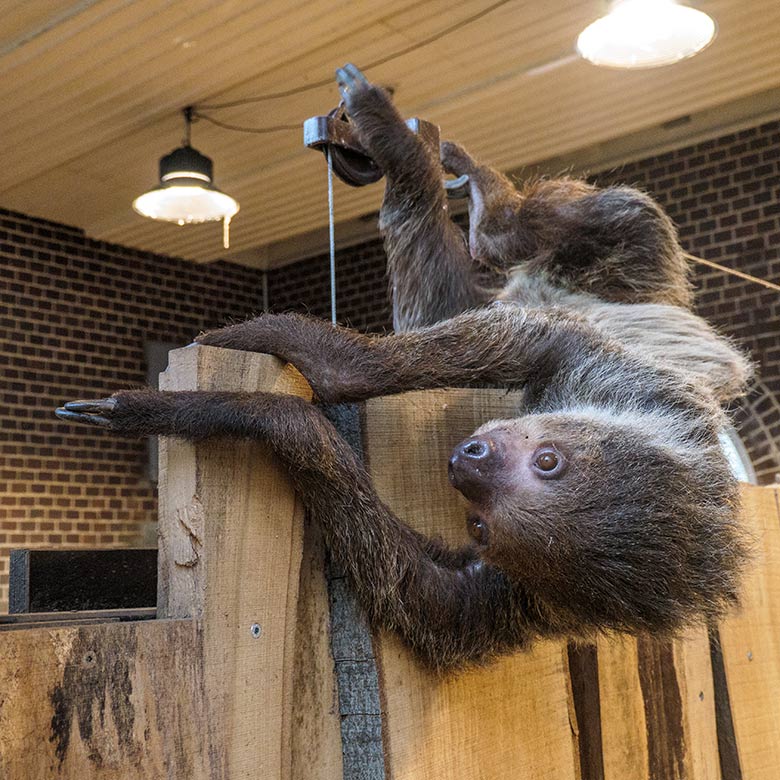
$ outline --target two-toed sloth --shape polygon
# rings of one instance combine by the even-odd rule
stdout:
[[[297,366],[322,402],[356,401],[403,391],[450,386],[523,388],[525,409],[520,417],[488,422],[455,448],[450,463],[450,481],[472,504],[467,523],[474,543],[454,551],[411,530],[382,503],[357,456],[316,407],[295,397],[265,393],[121,391],[107,400],[69,403],[58,414],[133,435],[253,437],[266,443],[285,465],[308,510],[320,523],[332,556],[347,573],[373,625],[398,632],[425,662],[438,669],[461,668],[525,646],[539,636],[587,636],[604,629],[669,633],[692,621],[717,618],[736,598],[745,549],[738,519],[738,488],[717,440],[725,419],[720,406],[740,393],[751,371],[745,359],[688,308],[692,299],[684,260],[671,221],[649,197],[629,187],[599,189],[572,179],[539,181],[518,192],[501,174],[475,163],[458,145],[442,143],[440,160],[404,123],[386,93],[349,64],[337,72],[338,85],[363,146],[385,172],[387,185],[380,220],[388,258],[396,333],[376,338],[299,315],[270,315],[200,335],[199,343],[273,354]],[[441,170],[470,177],[470,240],[449,218]],[[479,264],[490,264],[507,276],[501,290],[481,287]]]

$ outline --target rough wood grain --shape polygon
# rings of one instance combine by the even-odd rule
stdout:
[[[489,778],[495,780],[525,778],[564,780],[578,777],[577,747],[573,729],[565,643],[542,643],[532,653],[510,656],[487,668],[447,679],[435,678],[420,667],[394,637],[381,638],[380,668],[385,716],[385,745],[388,774],[393,780]],[[487,419],[516,414],[520,397],[498,391],[446,390],[379,399],[366,403],[364,426],[367,462],[380,495],[406,522],[422,532],[439,534],[452,543],[465,541],[465,505],[448,483],[446,463],[453,446]]]
[[[636,640],[630,637],[616,636],[598,638],[598,653],[601,719],[605,780],[641,779],[649,777],[645,714],[639,676],[639,664]]]
[[[599,679],[601,698],[601,723],[604,753],[605,780],[621,780],[627,777],[638,780],[712,780],[719,778],[715,710],[707,631],[698,627],[675,641],[619,636],[602,637],[598,641]]]
[[[291,780],[336,780],[342,777],[342,745],[333,656],[331,652],[328,589],[325,574],[325,552],[319,528],[307,519],[304,530],[304,547],[297,612],[292,709],[293,713],[291,748]]]
[[[686,632],[672,647],[683,712],[684,765],[685,769],[684,777],[693,780],[717,780],[721,777],[718,750],[717,719],[708,632],[705,627],[697,627]],[[738,778],[723,778],[723,780],[738,780]]]
[[[280,466],[259,443],[211,440],[197,445],[169,438],[162,443],[160,465],[160,543],[159,606],[162,615],[202,617],[204,628],[204,670],[210,717],[204,738],[208,744],[211,778],[288,778],[292,772],[293,715],[299,580],[303,545],[303,512]],[[161,378],[160,387],[169,390],[275,391],[310,397],[310,389],[295,370],[268,356],[202,347],[192,347],[171,352],[169,368]],[[312,740],[311,729],[305,730],[308,742]]]
[[[207,724],[201,656],[203,635],[197,620],[177,620],[79,626],[18,631],[0,635],[0,777],[10,780],[86,779],[93,780],[133,780],[140,777],[202,780],[209,777],[207,747],[202,737]]]
[[[721,647],[741,771],[746,780],[774,780],[780,771],[780,488],[748,488],[743,490],[744,520],[754,533],[756,542],[756,560],[746,579],[742,610],[725,621],[720,627]]]

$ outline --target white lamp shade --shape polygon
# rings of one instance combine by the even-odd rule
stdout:
[[[597,65],[618,68],[650,68],[674,63],[698,53],[712,41],[716,32],[715,21],[706,14],[693,8],[679,5],[673,0],[619,0],[608,14],[589,25],[578,37],[577,48],[582,57]]]
[[[165,184],[141,195],[133,201],[133,209],[143,216],[158,220],[172,222],[182,225],[224,220],[232,218],[239,210],[239,205],[234,198],[209,186]]]

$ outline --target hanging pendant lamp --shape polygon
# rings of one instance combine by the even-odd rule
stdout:
[[[628,69],[651,68],[671,64],[699,53],[714,39],[717,29],[714,20],[705,13],[688,6],[678,4],[675,0],[618,0],[611,5],[610,13],[589,25],[578,37],[577,49],[581,56],[596,65]]]
[[[235,199],[218,189],[213,183],[213,161],[190,145],[190,134],[192,119],[192,108],[184,108],[185,128],[184,144],[161,158],[159,164],[160,184],[137,198],[132,203],[135,212],[149,218],[183,225],[217,221],[224,221],[223,246],[229,248],[229,225],[232,218],[239,210],[240,206]]]

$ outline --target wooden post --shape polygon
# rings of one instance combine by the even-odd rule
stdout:
[[[303,509],[280,466],[260,442],[212,440],[197,444],[175,439],[161,440],[160,483],[159,609],[162,617],[201,617],[204,635],[203,666],[209,717],[204,738],[208,744],[211,779],[291,778],[295,742],[300,746],[324,738],[317,730],[319,720],[307,713],[293,724],[296,642],[310,645],[296,628],[304,527]],[[271,391],[311,398],[311,390],[297,371],[272,357],[198,346],[172,352],[168,369],[161,377],[161,390]],[[320,603],[324,615],[327,604],[311,582],[306,591]],[[329,684],[326,666],[320,673],[319,695],[325,695]],[[310,641],[321,637],[322,621],[312,620],[309,630],[318,632]],[[297,653],[300,662],[316,669],[317,656],[306,658]],[[318,653],[328,652],[320,638]]]
[[[573,729],[565,644],[543,642],[532,652],[507,657],[484,669],[441,680],[420,667],[395,637],[382,635],[379,671],[383,686],[386,760],[392,780],[413,780],[424,777],[434,780],[486,777],[497,780],[527,777],[566,780],[577,778],[577,745]],[[451,544],[465,543],[465,502],[447,481],[447,461],[453,447],[486,420],[517,415],[522,396],[498,391],[447,390],[412,393],[366,403],[364,429],[366,460],[380,496],[399,516],[422,533],[440,535]]]

